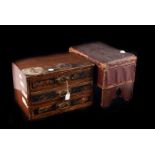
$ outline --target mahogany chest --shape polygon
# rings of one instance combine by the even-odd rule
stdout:
[[[107,107],[112,104],[114,100],[121,99],[125,101],[129,101],[131,99],[133,90],[133,86],[135,78],[136,62],[137,58],[134,54],[126,52],[126,51],[114,48],[101,42],[94,42],[96,43],[91,43],[70,47],[69,51],[70,53],[74,53],[82,56],[96,64],[97,68],[97,85],[101,90],[101,106],[103,107]]]
[[[61,113],[78,109],[86,107],[92,104],[93,92],[93,72],[94,64],[81,57],[74,54],[68,53],[63,53],[59,54],[45,56],[35,57],[17,61],[13,63],[12,62],[13,79],[15,94],[16,99],[19,105],[26,115],[30,120],[34,120]]]

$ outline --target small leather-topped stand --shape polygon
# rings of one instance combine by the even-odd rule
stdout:
[[[63,53],[61,54],[51,55],[45,56],[35,57],[17,61],[12,64],[13,78],[15,94],[16,99],[19,105],[26,115],[30,120],[34,120],[39,119],[57,114],[77,109],[84,108],[92,104],[93,96],[93,74],[94,64],[86,59],[71,53]]]
[[[91,43],[75,46],[69,48],[69,52],[84,57],[97,65],[97,85],[101,90],[102,94],[101,95],[101,106],[104,107],[108,107],[114,100],[118,99],[128,101],[130,100],[132,96],[133,88],[135,77],[136,64],[137,58],[134,54],[126,52],[126,51],[119,49],[114,48],[101,42],[94,42],[96,43]]]

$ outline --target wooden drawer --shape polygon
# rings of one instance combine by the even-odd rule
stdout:
[[[86,81],[92,80],[93,76],[93,69],[91,68],[84,68],[86,69],[75,70],[55,73],[39,77],[33,77],[29,79],[29,82],[30,92],[34,92],[45,89],[54,88],[65,85],[66,81],[67,80],[69,84],[79,83],[80,80],[80,83]]]
[[[65,100],[65,96],[67,92],[66,85],[62,87],[58,87],[54,89],[50,89],[45,91],[32,92],[29,99],[31,104],[34,105],[40,104],[47,101],[61,100],[59,99]],[[81,93],[88,92],[92,92],[93,90],[93,82],[91,81],[87,81],[89,82],[85,82],[80,84],[73,85],[69,85],[69,91],[71,95],[71,96],[76,94],[77,95]]]
[[[65,112],[77,109],[83,108],[91,105],[92,103],[93,98],[91,94],[89,93],[88,93],[83,96],[74,96],[72,99],[67,101],[53,102],[50,104],[45,105],[41,106],[31,107],[31,118],[32,120],[35,119],[43,118],[49,116]]]

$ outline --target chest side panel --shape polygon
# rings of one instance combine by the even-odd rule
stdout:
[[[136,62],[131,61],[126,64],[118,65],[118,66],[116,65],[112,67],[108,67],[105,72],[105,79],[104,88],[116,86],[121,84],[130,82],[134,82],[135,78],[136,66]]]

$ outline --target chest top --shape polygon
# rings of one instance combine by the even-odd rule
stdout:
[[[101,62],[106,63],[110,62],[124,59],[132,57],[134,58],[135,57],[134,54],[129,53],[123,50],[117,49],[105,44],[101,42],[96,42],[94,43],[90,43],[77,46],[73,46],[72,49],[76,50],[88,56]]]
[[[59,53],[61,54],[56,54],[52,55],[42,56],[30,58],[25,59],[17,61],[15,63],[18,67],[25,75],[30,76],[35,76],[44,74],[52,72],[50,73],[53,73],[59,71],[70,70],[72,69],[85,67],[94,66],[94,64],[84,58],[81,57],[71,53]]]

